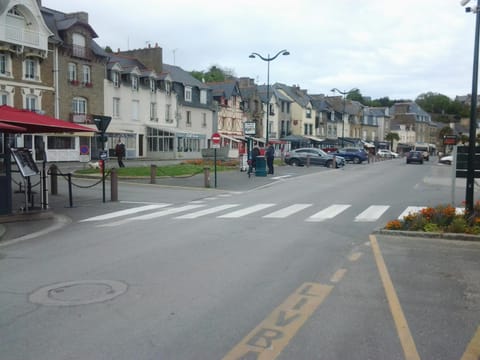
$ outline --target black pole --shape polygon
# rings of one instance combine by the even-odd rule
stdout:
[[[107,202],[106,201],[105,179],[105,165],[106,167],[105,159],[100,160],[103,162],[102,171],[102,195],[103,203]],[[102,132],[101,134],[102,148],[102,157],[105,157],[106,159],[105,152],[105,132]]]
[[[69,207],[72,208],[73,206],[72,188],[71,172],[67,174],[68,178],[68,183],[69,201]]]
[[[478,62],[480,22],[479,12],[477,9],[476,14],[475,43],[474,44],[474,60],[473,64],[472,87],[470,117],[469,138],[469,145],[466,190],[466,206],[467,216],[471,217],[473,215],[474,207],[474,189],[475,167],[475,153],[476,137],[477,105],[478,69]]]
[[[217,185],[217,148],[214,148],[214,186],[216,189]]]

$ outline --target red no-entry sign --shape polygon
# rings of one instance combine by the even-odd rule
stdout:
[[[213,133],[211,137],[212,143],[214,146],[215,147],[219,147],[220,143],[220,140],[221,138],[219,133]]]

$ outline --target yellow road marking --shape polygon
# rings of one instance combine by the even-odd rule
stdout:
[[[375,236],[370,234],[370,240],[377,265],[391,311],[397,330],[404,353],[405,359],[412,360],[410,359],[420,360],[414,341],[409,329],[408,324],[403,313],[399,300],[392,282]]]
[[[336,271],[330,279],[331,282],[334,283],[338,283],[343,277],[346,274],[347,270],[348,269],[340,269]]]
[[[348,258],[351,262],[357,261],[362,255],[362,253],[360,252],[355,253],[351,254]]]
[[[304,283],[279,306],[226,355],[223,359],[253,359],[266,360],[275,359],[288,344],[298,331],[313,313],[329,294],[334,286],[318,284],[320,283]]]
[[[479,326],[474,336],[470,342],[461,359],[462,360],[476,360],[480,359],[480,328]]]

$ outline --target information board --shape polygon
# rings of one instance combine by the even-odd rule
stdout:
[[[23,177],[27,177],[39,174],[39,170],[34,160],[31,153],[28,149],[22,148],[12,148],[11,151],[17,165]]]

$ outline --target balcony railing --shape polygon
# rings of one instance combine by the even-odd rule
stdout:
[[[33,31],[25,28],[26,27],[21,27],[9,25],[4,25],[2,28],[0,25],[0,40],[4,40],[8,42],[17,44],[18,45],[27,46],[43,50],[48,50],[48,36],[42,34],[37,31]]]

